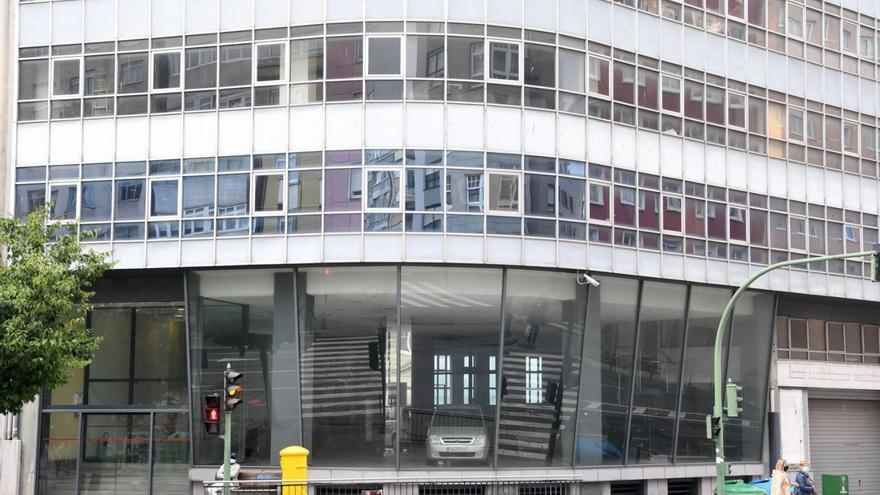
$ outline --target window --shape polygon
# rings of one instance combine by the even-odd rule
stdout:
[[[80,93],[80,58],[74,59],[57,59],[53,60],[53,88],[52,95],[56,97],[61,96],[78,96]]]
[[[176,216],[178,213],[178,179],[162,179],[160,180],[151,180],[150,185],[150,217],[163,216]]]
[[[859,131],[859,127],[857,123],[848,121],[843,121],[843,152],[850,154],[857,155],[859,151],[858,137]]]
[[[745,96],[737,93],[727,92],[728,100],[728,125],[745,129],[746,123]]]
[[[770,102],[768,105],[768,131],[770,137],[778,139],[786,139],[786,110],[784,105],[777,103]]]
[[[115,65],[114,56],[110,55],[86,57],[84,60],[84,84],[83,93],[86,96],[99,95],[110,95],[114,94],[115,72]]]
[[[448,37],[447,41],[448,71],[448,77],[452,79],[461,79],[482,80],[485,70],[484,66],[483,47],[484,43],[483,39],[476,38]]]
[[[518,213],[520,209],[519,198],[519,175],[511,174],[493,173],[489,173],[489,209],[490,213]]]
[[[446,207],[447,211],[458,212],[473,212],[477,213],[483,211],[483,173],[459,170],[448,170],[446,178]]]
[[[220,64],[219,73],[219,81],[221,87],[227,86],[250,85],[252,82],[251,72],[252,68],[252,45],[248,44],[238,45],[220,46],[219,59]]]
[[[659,104],[658,99],[658,73],[654,71],[638,68],[638,106],[657,109]]]
[[[401,205],[400,200],[400,186],[401,172],[398,170],[369,170],[366,175],[367,179],[366,188],[367,193],[366,202],[367,209],[391,209],[395,210],[400,209]]]
[[[283,211],[284,207],[284,199],[283,174],[261,174],[254,177],[253,199],[254,209],[254,213],[262,213]]]
[[[662,102],[663,110],[677,113],[681,113],[681,81],[680,79],[664,75],[662,78]]]
[[[541,356],[524,356],[526,373],[525,394],[526,398],[525,402],[528,404],[541,404],[543,400],[543,359]]]
[[[789,139],[792,140],[802,142],[804,141],[804,111],[797,108],[788,108],[788,123]]]
[[[291,59],[290,62],[290,79],[292,82],[321,80],[324,76],[324,39],[294,40],[290,42]]]
[[[699,120],[703,120],[703,84],[689,80],[684,82],[684,108],[685,116]]]
[[[558,69],[559,85],[560,89],[570,91],[581,93],[585,93],[585,61],[583,53],[564,49],[559,49],[559,65]]]
[[[285,44],[281,43],[256,44],[256,64],[255,71],[257,83],[266,82],[277,82],[286,80],[286,65]]]
[[[789,4],[788,11],[788,35],[799,38],[803,37],[803,7],[791,4]]]
[[[319,169],[312,171],[290,172],[288,183],[288,212],[295,213],[316,212],[321,210],[321,195],[322,173]]]
[[[217,48],[213,47],[206,48],[198,48],[186,50],[185,89],[212,88],[217,86]]]
[[[556,73],[555,64],[556,51],[554,47],[525,43],[524,64],[524,83],[526,84],[553,88],[556,84],[555,77]]]
[[[815,147],[823,147],[823,124],[822,120],[823,116],[821,114],[813,112],[807,112],[806,129],[806,139],[807,145]]]
[[[356,37],[344,37],[328,38],[326,41],[326,66],[325,71],[327,79],[360,78],[363,73],[363,37],[360,36]]]
[[[826,14],[824,18],[824,44],[826,48],[833,50],[840,50],[840,19]]]
[[[495,80],[521,82],[520,71],[520,45],[516,43],[489,41],[489,49],[490,53],[489,62],[489,78]]]
[[[635,105],[635,67],[615,61],[613,66],[614,78],[614,100]]]
[[[848,22],[843,22],[842,28],[841,45],[843,51],[850,53],[855,54],[857,49],[858,37],[857,33],[858,27],[856,24]]]
[[[589,91],[606,96],[610,96],[609,60],[589,56]]]
[[[875,51],[874,32],[871,28],[860,27],[859,48],[859,55],[864,58],[873,59]]]
[[[434,401],[434,406],[452,404],[452,394],[451,392],[452,376],[451,355],[434,355],[433,379]]]
[[[407,36],[407,63],[406,76],[418,78],[443,78],[445,71],[445,60],[444,38],[441,36]]]
[[[180,52],[153,53],[153,81],[152,86],[154,90],[175,89],[180,87],[181,68],[180,61]]]
[[[394,75],[396,76],[401,74],[401,37],[368,37],[368,75]]]
[[[808,42],[815,45],[820,46],[822,45],[822,31],[821,27],[822,23],[822,16],[821,12],[807,8],[806,13],[806,17],[804,31],[804,39]]]

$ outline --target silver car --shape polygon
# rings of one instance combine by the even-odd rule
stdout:
[[[436,463],[444,461],[471,461],[484,462],[488,461],[489,445],[488,431],[480,406],[464,406],[441,406],[434,409],[430,425],[427,432],[427,455],[429,463]]]

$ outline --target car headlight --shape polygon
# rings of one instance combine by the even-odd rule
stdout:
[[[480,435],[475,438],[474,444],[477,446],[481,446],[485,445],[486,440],[486,436],[484,435]]]
[[[439,435],[433,434],[432,433],[429,437],[429,442],[432,444],[438,444],[440,443],[440,439]]]

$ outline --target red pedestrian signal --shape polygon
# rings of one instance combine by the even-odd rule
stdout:
[[[205,396],[204,421],[205,433],[212,435],[219,435],[220,412],[221,403],[219,394],[214,393]]]

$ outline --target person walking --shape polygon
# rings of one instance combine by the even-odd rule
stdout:
[[[797,495],[814,495],[815,491],[814,483],[811,475],[812,471],[809,460],[804,459],[799,462],[800,469],[796,477],[797,489]]]
[[[779,458],[777,462],[774,470],[771,475],[771,490],[770,495],[790,495],[792,486],[796,486],[789,479],[787,474],[788,464],[784,458]]]

